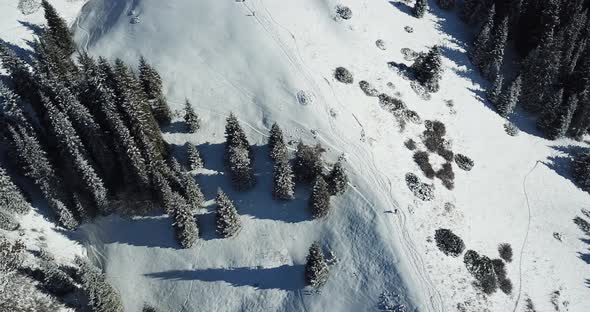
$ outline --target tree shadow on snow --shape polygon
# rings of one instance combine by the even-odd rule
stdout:
[[[41,36],[45,31],[45,30],[42,26],[25,21],[19,20],[18,19],[18,23],[22,24],[21,25],[29,30],[34,34],[32,35]]]
[[[557,174],[573,183],[575,186],[575,182],[571,173],[571,164],[574,157],[579,153],[583,152],[584,148],[580,146],[569,145],[567,146],[551,146],[551,148],[561,153],[561,155],[553,156],[549,157],[546,161],[543,162],[548,168],[556,172]]]
[[[176,121],[172,122],[168,125],[162,128],[162,133],[166,134],[167,133],[173,134],[180,133],[186,133],[186,123],[183,121]]]
[[[304,265],[284,265],[273,268],[262,268],[250,267],[227,269],[220,268],[216,269],[188,270],[176,270],[146,274],[146,276],[156,279],[175,281],[185,281],[198,280],[208,282],[212,282],[223,281],[235,287],[248,286],[266,290],[274,289],[293,291],[305,288],[304,276]]]
[[[32,50],[25,49],[19,46],[6,41],[0,38],[0,45],[4,46],[10,50],[19,58],[29,65],[33,65],[34,53]],[[29,46],[32,44],[27,41],[27,43]]]
[[[414,9],[407,4],[401,1],[389,1],[389,4],[398,9],[402,12],[410,16],[413,16],[412,11]]]

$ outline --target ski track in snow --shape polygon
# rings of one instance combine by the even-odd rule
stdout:
[[[524,250],[525,250],[528,238],[531,221],[531,209],[529,201],[529,197],[527,192],[526,185],[527,178],[533,173],[537,166],[541,161],[537,160],[534,165],[530,170],[525,176],[522,183],[523,191],[528,212],[528,218],[525,236],[522,244],[519,259],[519,288],[518,293],[513,311],[516,312],[520,301],[522,289],[522,266],[524,255]]]

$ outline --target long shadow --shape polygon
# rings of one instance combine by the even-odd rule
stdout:
[[[389,4],[398,9],[402,12],[410,16],[413,16],[412,10],[414,9],[405,3],[401,1],[389,1]]]
[[[46,31],[45,30],[42,26],[25,21],[18,20],[19,23],[23,26],[31,31],[34,35],[39,36],[44,35],[42,34]]]
[[[273,268],[252,268],[246,267],[242,268],[226,269],[221,268],[217,269],[187,270],[175,270],[146,274],[147,277],[163,280],[178,281],[185,281],[198,280],[208,282],[212,282],[223,281],[235,287],[248,286],[266,290],[273,289],[292,291],[303,289],[305,286],[304,277],[305,265],[284,265]]]
[[[6,47],[13,52],[17,57],[21,59],[29,65],[32,65],[35,58],[35,53],[31,50],[25,49],[19,46],[6,41],[0,38],[0,45],[2,45]]]
[[[559,151],[562,155],[548,157],[547,161],[543,162],[548,168],[556,172],[557,174],[573,183],[574,185],[576,184],[571,173],[571,164],[574,157],[578,154],[584,151],[584,148],[580,146],[569,145],[567,146],[551,146],[552,149]]]
[[[170,124],[162,128],[162,132],[165,133],[171,133],[173,134],[178,133],[186,133],[186,123],[183,121],[175,121]]]

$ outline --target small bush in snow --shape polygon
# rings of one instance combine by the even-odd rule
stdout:
[[[435,240],[438,248],[446,255],[454,257],[458,257],[465,249],[465,245],[462,239],[458,236],[448,229],[437,229],[435,232]]]
[[[422,121],[420,117],[417,112],[408,109],[404,109],[401,114],[403,119],[403,120],[416,124],[420,124]]]
[[[473,160],[472,160],[468,157],[462,154],[456,154],[454,158],[455,162],[459,168],[466,171],[470,171],[473,168],[474,164]]]
[[[397,98],[392,97],[382,92],[379,96],[379,102],[382,108],[386,110],[391,113],[395,113],[395,112],[406,108],[406,107],[405,103],[401,100]]]
[[[422,151],[417,151],[416,153],[415,151],[413,158],[416,163],[420,168],[426,177],[431,179],[435,177],[435,172],[429,160],[429,156],[428,152]]]
[[[334,73],[335,78],[339,81],[346,84],[351,84],[354,82],[352,73],[350,71],[343,67],[337,67]]]
[[[414,31],[413,27],[409,26],[405,26],[404,29],[407,33],[413,33]]]
[[[339,4],[336,8],[336,12],[340,17],[341,18],[347,20],[351,18],[352,16],[352,10],[348,7],[340,5]]]
[[[499,287],[502,292],[508,295],[509,295],[512,293],[513,285],[510,279],[506,278],[505,279],[499,280]]]
[[[452,190],[454,187],[454,180],[455,176],[452,167],[451,163],[447,162],[448,163],[443,164],[441,169],[439,169],[436,173],[436,177],[437,177],[441,180],[443,184],[447,189]]]
[[[381,39],[378,39],[375,43],[378,48],[382,50],[386,50],[387,49],[385,41]]]
[[[513,252],[511,245],[507,243],[503,243],[498,246],[498,251],[500,256],[503,260],[507,262],[512,262]]]
[[[416,149],[417,145],[416,147],[416,142],[412,139],[408,139],[404,144],[408,149],[412,151]]]
[[[372,86],[369,82],[363,80],[359,82],[359,86],[364,93],[368,96],[375,97],[379,96],[379,91]]]
[[[508,122],[504,124],[504,128],[506,133],[511,136],[516,136],[519,134],[520,130],[513,123],[509,122]]]
[[[486,256],[481,256],[476,252],[472,250],[468,250],[464,256],[464,262],[468,271],[472,274],[476,280],[475,286],[481,289],[485,294],[490,294],[496,291],[498,286],[497,279],[492,261]]]
[[[307,257],[307,262],[305,268],[305,278],[307,285],[308,285],[314,288],[321,288],[327,281],[329,273],[329,268],[326,261],[322,250],[318,243],[314,242],[310,248],[309,253]]]
[[[405,178],[408,188],[412,191],[415,196],[424,201],[429,201],[434,199],[434,186],[425,183],[421,183],[419,179],[415,174],[411,173],[407,173]]]

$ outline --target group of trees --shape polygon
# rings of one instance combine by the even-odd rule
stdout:
[[[470,52],[471,60],[493,84],[488,93],[488,99],[495,105],[502,116],[509,117],[518,103],[526,110],[538,116],[537,126],[550,140],[566,136],[578,139],[586,133],[590,126],[590,58],[588,4],[583,0],[519,0],[515,1],[485,0],[466,0],[462,10],[462,18],[469,24],[483,23]],[[501,70],[502,65],[505,61],[504,52],[509,42],[513,42],[521,65],[511,79],[505,79]]]

